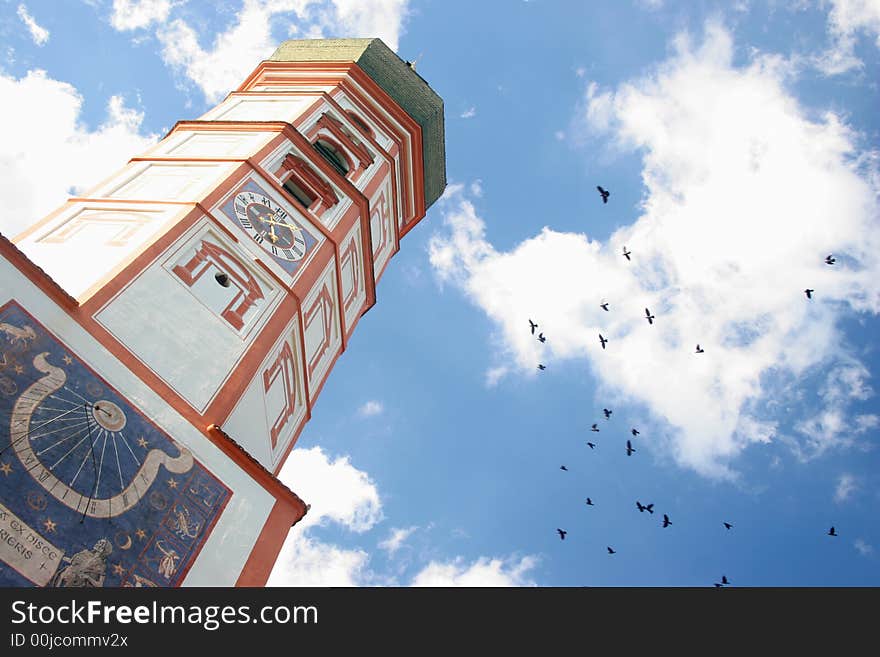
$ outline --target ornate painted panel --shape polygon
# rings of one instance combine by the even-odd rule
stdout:
[[[0,586],[179,586],[232,495],[230,489],[212,475],[184,446],[178,444],[16,303],[12,301],[0,308]]]

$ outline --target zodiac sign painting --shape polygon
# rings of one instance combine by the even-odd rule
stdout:
[[[192,453],[165,433],[15,302],[10,302],[0,309],[0,539],[0,586],[176,586],[181,583],[230,498],[232,492],[195,459]]]

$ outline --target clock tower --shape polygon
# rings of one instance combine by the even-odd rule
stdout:
[[[226,99],[196,120],[178,122],[163,140],[83,195],[76,197],[11,240],[0,236],[0,557],[0,586],[223,586],[264,584],[291,526],[301,519],[309,507],[277,478],[326,381],[362,315],[376,302],[376,285],[406,235],[445,188],[444,103],[423,79],[378,39],[286,41]]]

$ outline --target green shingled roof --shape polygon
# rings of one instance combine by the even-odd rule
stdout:
[[[446,184],[445,135],[443,101],[423,78],[419,75],[379,39],[369,39],[336,39],[290,40],[281,44],[269,60],[278,61],[311,62],[315,61],[354,62],[421,126],[423,143],[423,159],[425,175],[424,189],[427,208],[444,192]]]

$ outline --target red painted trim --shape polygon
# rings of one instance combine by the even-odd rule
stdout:
[[[266,584],[292,526],[301,520],[307,511],[300,512],[278,501],[274,506],[243,568],[235,584],[236,587],[262,587]]]

